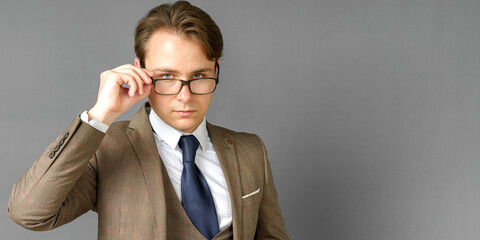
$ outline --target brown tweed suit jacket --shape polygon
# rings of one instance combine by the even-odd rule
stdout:
[[[149,106],[147,102],[144,107],[129,120],[112,124],[106,134],[99,131],[77,118],[67,128],[44,152],[14,186],[9,200],[8,213],[15,222],[31,230],[46,230],[55,228],[73,220],[87,211],[92,210],[98,213],[98,239],[168,239],[166,226],[169,222],[166,212],[162,171],[164,167],[156,146],[151,126],[148,119]],[[209,124],[207,126],[210,137],[216,151],[228,185],[232,206],[234,239],[288,239],[280,210],[269,164],[263,143],[256,135],[235,132]]]

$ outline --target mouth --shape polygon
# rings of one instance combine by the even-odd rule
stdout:
[[[183,117],[187,117],[191,115],[196,111],[192,110],[181,110],[179,111],[173,111],[176,113],[180,116]]]

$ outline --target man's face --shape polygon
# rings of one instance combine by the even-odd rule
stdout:
[[[145,57],[145,68],[154,73],[153,79],[171,78],[187,80],[198,78],[215,77],[215,61],[208,59],[201,47],[197,42],[177,35],[173,32],[160,30],[153,34],[149,40]],[[165,123],[183,132],[192,133],[202,121],[208,110],[213,94],[199,95],[192,94],[185,84],[177,95],[159,95],[154,92],[153,88],[149,96],[149,100],[154,111]]]

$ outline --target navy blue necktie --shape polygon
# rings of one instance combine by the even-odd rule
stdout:
[[[195,157],[199,142],[194,135],[187,135],[181,137],[178,144],[182,150],[183,162],[183,170],[181,180],[181,184],[182,204],[187,214],[194,225],[207,239],[211,239],[219,232],[217,216],[211,192],[203,175],[195,163]]]

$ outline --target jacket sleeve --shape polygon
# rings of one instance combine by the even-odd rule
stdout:
[[[261,139],[257,136],[262,147],[264,163],[265,178],[263,195],[261,201],[259,210],[259,214],[255,239],[290,239],[286,232],[285,226],[281,211],[279,206],[276,189],[274,185],[273,177],[267,155],[266,149]]]
[[[96,199],[96,161],[95,154],[105,134],[85,123],[77,117],[59,137],[47,147],[43,153],[13,187],[8,204],[8,214],[16,223],[30,230],[49,230],[68,223],[89,210],[94,208]]]

